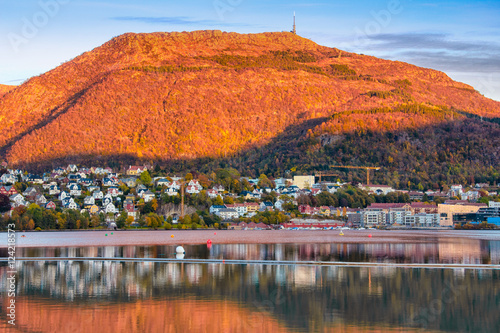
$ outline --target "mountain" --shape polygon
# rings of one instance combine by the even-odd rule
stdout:
[[[406,136],[401,133],[451,124],[486,121],[496,131],[498,126],[495,122],[500,115],[500,103],[486,98],[469,86],[452,80],[442,72],[324,47],[291,33],[238,34],[213,31],[178,33],[124,34],[42,75],[34,77],[0,98],[0,157],[17,166],[46,166],[62,162],[102,162],[110,159],[160,161],[200,161],[236,158],[281,142],[274,150],[284,149],[297,152],[288,163],[299,162],[303,154],[324,154],[324,147],[334,147],[354,135],[400,133],[398,140]],[[362,154],[351,159],[352,163],[388,164],[382,156],[370,162]],[[281,139],[295,131],[297,135],[284,143]],[[485,163],[495,166],[497,156]],[[489,145],[498,139],[490,138]]]
[[[1,97],[7,93],[15,88],[15,86],[5,85],[1,85],[0,83],[0,97]]]

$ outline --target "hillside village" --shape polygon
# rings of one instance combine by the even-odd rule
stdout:
[[[492,227],[500,226],[498,189],[486,184],[478,184],[466,189],[461,185],[452,185],[442,191],[397,191],[391,187],[382,185],[348,184],[339,182],[317,182],[314,176],[295,176],[291,178],[268,179],[264,174],[256,180],[237,175],[227,176],[228,171],[222,170],[220,175],[212,174],[212,179],[204,175],[194,178],[191,172],[184,177],[163,177],[150,166],[129,166],[122,174],[110,168],[93,167],[87,168],[70,165],[64,168],[60,167],[42,175],[30,174],[22,170],[9,169],[3,163],[0,180],[0,194],[9,198],[3,220],[21,217],[27,210],[40,209],[59,213],[71,211],[80,213],[79,223],[63,226],[70,229],[94,227],[164,227],[175,225],[191,228],[191,224],[203,227],[224,225],[230,229],[283,227],[288,228],[332,228],[341,226],[358,227],[447,228],[480,225]],[[32,219],[33,223],[19,224],[20,229],[45,229]],[[187,219],[180,209],[182,188],[184,188]]]

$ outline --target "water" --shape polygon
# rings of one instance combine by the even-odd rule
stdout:
[[[58,261],[17,261],[16,331],[8,327],[5,320],[7,267],[5,262],[0,263],[1,314],[0,331],[27,332],[406,332],[500,332],[500,269],[463,269],[376,267],[342,267],[334,265],[300,265],[301,261],[332,262],[411,263],[500,264],[500,241],[458,238],[444,241],[354,244],[214,244],[209,250],[206,245],[184,245],[187,259],[237,259],[266,261],[289,260],[300,263],[277,265],[246,263],[130,262],[103,261],[98,258],[175,258],[175,245],[103,246],[83,247],[17,248],[17,257],[70,257],[75,259]],[[97,259],[79,261],[78,256]],[[6,257],[6,249],[0,249],[0,255]]]

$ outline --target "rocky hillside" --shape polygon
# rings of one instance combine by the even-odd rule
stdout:
[[[321,46],[291,33],[269,33],[245,35],[215,31],[200,31],[184,33],[125,34],[42,75],[32,78],[0,99],[0,157],[15,165],[48,165],[59,161],[92,162],[113,157],[150,161],[189,160],[232,156],[268,145],[291,128],[317,119],[319,123],[307,133],[298,133],[304,138],[318,141],[319,146],[333,143],[335,136],[366,130],[383,132],[415,129],[478,116],[494,119],[500,116],[500,103],[487,99],[466,84],[453,81],[443,73],[400,62],[388,61]],[[413,113],[405,111],[415,106],[419,109]]]

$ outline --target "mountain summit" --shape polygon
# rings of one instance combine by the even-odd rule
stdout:
[[[225,157],[264,146],[289,129],[311,121],[315,122],[308,133],[298,133],[312,139],[323,140],[321,144],[332,144],[339,135],[368,128],[375,131],[397,131],[434,125],[459,118],[484,117],[490,119],[500,117],[500,103],[485,98],[468,85],[454,81],[441,72],[404,63],[384,60],[325,47],[291,33],[240,34],[217,31],[199,31],[178,33],[124,34],[42,75],[32,78],[14,89],[0,90],[0,156],[12,165],[40,165],[63,161],[87,162],[119,156],[150,161]]]

